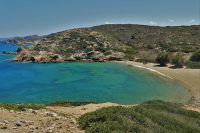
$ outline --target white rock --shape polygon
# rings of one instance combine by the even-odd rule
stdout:
[[[52,133],[54,131],[50,130],[49,129],[48,133]]]
[[[10,110],[10,113],[14,113],[14,110]]]
[[[9,122],[5,120],[4,119],[3,123],[8,124],[9,124]]]
[[[22,126],[21,123],[22,122],[17,122],[15,125],[18,127]]]
[[[17,129],[17,127],[13,127],[12,129]]]

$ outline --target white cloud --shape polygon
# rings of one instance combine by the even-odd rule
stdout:
[[[195,23],[197,21],[195,19],[191,19],[190,21],[189,19],[189,23]]]
[[[106,21],[105,24],[115,24],[112,22]]]
[[[150,21],[149,24],[152,25],[157,25],[158,23],[154,21]]]
[[[173,23],[175,20],[171,19],[169,19],[169,22]]]

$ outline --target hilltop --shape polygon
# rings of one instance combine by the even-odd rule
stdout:
[[[187,61],[191,55],[191,53],[195,51],[200,48],[200,40],[199,35],[200,27],[199,25],[189,26],[175,26],[171,27],[169,26],[165,27],[151,26],[140,25],[124,24],[112,24],[110,25],[103,25],[87,28],[81,28],[68,30],[51,34],[44,37],[37,43],[31,47],[27,49],[23,49],[19,50],[17,56],[13,61],[20,61],[45,62],[51,62],[74,61],[96,61],[127,60],[131,60],[151,62],[155,62],[155,59],[160,52],[165,51],[172,53],[176,53],[178,52],[182,54]]]

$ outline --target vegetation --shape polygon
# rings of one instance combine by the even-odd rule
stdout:
[[[173,64],[175,68],[182,68],[184,64],[184,60],[182,56],[179,54],[174,55],[172,56],[170,61],[171,63],[172,64]]]
[[[177,45],[165,43],[160,43],[159,45],[161,49],[161,50],[165,50],[169,52],[175,52],[179,51],[177,46],[176,48],[175,46]]]
[[[194,53],[193,54],[190,59],[191,61],[200,62],[200,50],[199,50]]]
[[[21,111],[25,111],[27,109],[31,109],[38,110],[45,107],[44,105],[38,104],[14,104],[0,103],[0,108],[2,108],[10,110]]]
[[[200,50],[196,50],[198,51],[194,52],[190,58],[190,60],[186,61],[185,65],[186,65],[187,68],[198,69],[200,69]]]
[[[10,110],[21,111],[25,111],[27,109],[31,109],[38,110],[46,107],[47,106],[62,106],[66,107],[71,106],[80,106],[89,104],[93,103],[97,103],[98,102],[83,101],[84,102],[72,101],[57,101],[59,102],[55,102],[47,104],[20,104],[4,103],[0,103],[0,108],[2,108]]]
[[[73,106],[78,106],[85,105],[93,103],[97,103],[95,102],[91,102],[87,101],[79,102],[65,101],[60,101],[56,102],[47,104],[49,106],[66,106],[64,107]]]
[[[130,60],[134,60],[134,57],[137,52],[135,52],[137,51],[132,48],[128,48],[123,52],[125,53],[125,57]]]
[[[167,52],[162,52],[157,56],[156,61],[156,62],[160,64],[160,66],[166,66],[166,65],[169,61],[169,56]]]
[[[187,68],[198,69],[200,69],[200,62],[187,61],[185,64]]]
[[[136,133],[200,133],[200,113],[183,109],[180,104],[177,104],[159,101],[150,101],[134,107],[114,107],[104,108],[95,112],[89,113],[84,115],[80,117],[79,122],[80,127],[86,131],[86,133],[131,133],[129,132]]]
[[[93,51],[97,51],[101,52],[102,57],[116,56],[112,59],[134,60],[132,59],[144,60],[144,62],[154,62],[158,56],[157,60],[162,66],[169,62],[169,59],[165,58],[168,57],[160,51],[165,51],[172,55],[175,52],[183,53],[188,56],[200,47],[200,42],[199,33],[200,27],[199,25],[193,26],[169,26],[165,27],[153,26],[138,25],[126,24],[113,24],[109,25],[104,25],[87,28],[83,28],[68,30],[56,33],[51,34],[42,38],[38,44],[33,46],[33,49],[37,55],[38,51],[49,51],[53,53],[58,54],[66,59],[72,55],[80,56],[85,55],[80,59],[85,60],[93,58],[87,55]],[[174,57],[173,64],[180,67],[182,63],[181,59],[177,59],[180,57]],[[199,52],[197,52],[191,57],[191,61],[199,61]],[[28,54],[24,55],[22,54],[23,59],[27,59]],[[126,56],[120,56],[124,54]],[[161,52],[160,56],[158,54]],[[31,52],[32,55],[34,52]],[[101,61],[103,60],[99,59]]]

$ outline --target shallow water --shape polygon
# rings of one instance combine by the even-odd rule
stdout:
[[[188,92],[181,86],[177,84],[172,80],[165,77],[159,76],[148,71],[138,68],[130,67],[126,65],[110,63],[86,63],[82,62],[72,63],[43,64],[23,63],[15,63],[8,61],[1,61],[8,58],[12,58],[13,57],[8,55],[0,56],[0,102],[19,103],[47,103],[51,102],[67,100],[72,101],[86,101],[109,102],[120,103],[125,104],[136,103],[140,103],[147,100],[158,99],[169,101],[182,102],[186,102],[189,98]]]

